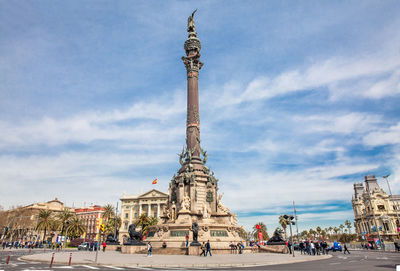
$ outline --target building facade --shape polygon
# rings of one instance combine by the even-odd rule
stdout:
[[[97,240],[97,234],[99,233],[99,229],[97,226],[97,222],[103,215],[105,209],[103,207],[96,205],[93,206],[85,208],[81,208],[75,209],[75,213],[78,218],[82,220],[86,228],[85,239]]]
[[[43,232],[36,231],[35,229],[38,222],[38,216],[41,210],[51,210],[55,215],[65,209],[74,212],[74,209],[63,205],[65,204],[56,198],[53,200],[42,203],[35,203],[25,206],[14,208],[0,213],[0,227],[1,235],[5,240],[20,241],[34,241],[43,240]],[[50,241],[54,241],[58,233],[58,229],[50,229],[46,235],[46,240]],[[9,232],[7,236],[3,236],[5,226],[9,226]]]
[[[352,203],[355,219],[355,227],[357,234],[365,240],[372,241],[378,237],[378,231],[381,238],[385,240],[393,240],[399,238],[400,223],[399,219],[400,195],[396,195],[390,196],[380,187],[374,175],[365,176],[365,188],[363,183],[354,183],[354,194],[352,198]]]
[[[145,214],[150,217],[154,217],[159,218],[165,205],[166,205],[168,199],[168,195],[162,192],[155,189],[153,189],[141,195],[128,195],[124,194],[121,198],[121,218],[122,224],[119,233],[119,237],[120,241],[129,236],[128,231],[129,225],[133,223],[138,219],[141,214]]]

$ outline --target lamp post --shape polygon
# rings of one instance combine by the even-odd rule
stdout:
[[[68,230],[70,223],[71,222],[67,220],[66,223],[66,230],[65,241],[64,248],[66,248],[67,241],[68,235]]]
[[[392,199],[393,207],[394,209],[396,214],[397,220],[400,224],[399,214],[398,211],[399,207],[397,203],[394,201],[390,185],[388,179],[388,177],[391,175],[389,174],[381,177],[386,180],[386,182],[389,190],[391,201]],[[396,233],[396,234],[400,234],[398,232],[398,228],[397,223],[395,223]]]

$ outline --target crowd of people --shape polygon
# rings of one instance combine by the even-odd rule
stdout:
[[[34,241],[18,242],[20,241],[9,242],[3,241],[5,242],[1,242],[1,246],[3,249],[8,248],[16,248],[14,249],[29,248],[33,249],[36,248],[42,248],[47,244],[40,241]]]

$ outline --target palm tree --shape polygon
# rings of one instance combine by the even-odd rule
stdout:
[[[36,228],[36,230],[43,230],[44,232],[43,238],[43,242],[45,241],[46,233],[48,229],[50,229],[53,223],[52,215],[52,211],[50,210],[40,210],[38,217],[38,222]]]
[[[114,207],[110,204],[108,204],[104,206],[104,208],[103,219],[107,221],[115,216]]]
[[[264,240],[268,240],[269,238],[267,231],[267,227],[266,226],[263,222],[259,222],[253,226],[253,233],[252,233],[255,240],[259,240],[257,239],[259,238],[258,231],[262,231],[261,232],[263,236]],[[260,230],[257,229],[257,226],[260,226]]]
[[[341,231],[341,234],[343,234],[343,230],[345,226],[342,224],[340,224],[339,227]]]
[[[86,232],[86,228],[83,223],[83,221],[75,216],[76,217],[72,217],[69,221],[68,231],[68,235],[73,238],[74,238],[78,237],[82,235]]]
[[[59,225],[60,228],[61,226],[61,235],[63,235],[65,231],[67,222],[68,221],[76,215],[70,211],[66,208],[64,208],[61,212],[56,215],[57,220]]]
[[[333,231],[334,231],[336,235],[336,239],[338,239],[338,234],[337,233],[341,230],[339,228],[335,227],[334,226]]]
[[[105,224],[104,232],[104,236],[108,235],[110,233],[114,233],[115,231],[115,220],[113,219],[109,219]],[[117,229],[119,229],[121,226],[122,222],[121,217],[117,217],[116,222]]]
[[[350,235],[351,234],[351,230],[352,226],[351,222],[348,220],[346,220],[345,223],[346,226],[349,231]]]
[[[307,236],[308,235],[308,231],[307,230],[303,230],[301,233],[302,238],[303,236]]]
[[[144,234],[146,232],[147,228],[150,224],[150,220],[147,214],[141,214],[137,220],[134,223],[136,227],[140,227],[141,229],[141,233]]]
[[[285,218],[284,217],[282,214],[280,217],[279,215],[279,223],[282,227],[284,229],[285,235],[285,239],[287,235],[286,230],[288,224],[288,220]]]
[[[320,237],[321,233],[322,230],[320,226],[318,226],[316,227],[316,231]]]

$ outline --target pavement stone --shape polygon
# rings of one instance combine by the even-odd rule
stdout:
[[[181,267],[194,267],[198,268],[205,267],[247,267],[265,265],[287,264],[301,262],[320,260],[332,257],[331,255],[310,256],[306,255],[296,255],[296,257],[286,254],[263,253],[235,254],[220,254],[206,257],[179,255],[159,255],[155,254],[150,257],[142,254],[121,254],[120,252],[112,251],[100,252],[99,250],[97,263],[95,263],[95,252],[79,251],[74,251],[72,254],[72,264],[98,265],[124,267],[145,267],[158,268]],[[42,253],[38,254],[30,255],[20,257],[19,259],[25,261],[45,262],[50,263],[52,253]],[[71,252],[55,252],[54,264],[68,264]]]

